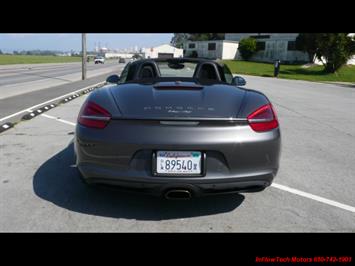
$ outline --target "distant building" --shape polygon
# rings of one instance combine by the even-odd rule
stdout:
[[[110,50],[108,48],[104,47],[103,47],[99,49],[99,53],[104,54],[108,52]]]
[[[103,55],[103,56],[108,59],[111,58],[115,59],[115,58],[117,59],[121,57],[122,58],[129,59],[133,57],[134,53],[125,53],[121,52],[123,53],[112,52],[108,52]]]
[[[257,45],[258,51],[252,56],[251,60],[254,61],[273,62],[278,59],[284,62],[308,62],[308,57],[307,53],[297,50],[296,49],[296,39],[300,33],[225,33],[225,39],[239,42],[239,41],[245,38],[252,37],[257,40]],[[238,52],[236,59],[241,59],[240,55]]]
[[[209,41],[187,41],[183,43],[184,51],[184,57],[195,57],[213,59],[235,59],[237,55],[238,47],[238,42],[225,40],[213,40]]]
[[[145,58],[172,58],[183,57],[183,49],[180,49],[175,47],[168,44],[164,44],[159,46],[148,48],[143,48],[143,53]]]
[[[240,40],[245,38],[252,37],[257,40],[257,44],[259,51],[254,54],[250,60],[254,61],[273,62],[278,59],[284,62],[289,63],[301,63],[309,61],[308,54],[304,52],[300,51],[296,49],[296,39],[300,33],[225,33],[225,40],[231,40],[239,42]],[[346,63],[349,64],[355,64],[355,55]],[[315,64],[322,64],[319,60],[315,59]],[[241,59],[239,52],[235,59]],[[354,36],[354,33],[350,33],[349,36]]]
[[[61,53],[56,53],[56,56],[71,56],[72,54],[70,52],[64,53],[65,52]]]

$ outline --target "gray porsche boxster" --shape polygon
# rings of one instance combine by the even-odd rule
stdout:
[[[181,58],[169,59],[145,59],[129,62],[120,75],[112,75],[107,78],[107,85],[94,91],[88,96],[79,113],[75,136],[76,163],[83,181],[89,184],[98,183],[164,196],[169,199],[185,198],[216,193],[249,192],[261,191],[272,183],[279,167],[281,140],[278,120],[272,105],[266,96],[258,91],[241,88],[246,83],[242,77],[233,77],[227,66],[212,60]]]

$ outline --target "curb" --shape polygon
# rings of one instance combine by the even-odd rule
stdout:
[[[15,125],[12,123],[8,122],[6,123],[1,125],[0,128],[0,133],[1,133],[13,127]]]
[[[45,102],[45,103],[34,106],[36,109],[31,108],[31,107],[8,119],[7,119],[0,124],[0,133],[1,133],[9,129],[14,127],[18,122],[30,120],[35,117],[52,109],[58,106],[69,102],[79,97],[89,93],[96,89],[97,89],[105,85],[107,83],[104,81],[99,83],[80,89],[70,94],[67,94]]]
[[[29,120],[40,114],[45,112],[57,106],[56,104],[49,104],[51,105],[47,105],[32,112],[23,116],[22,119],[23,120]]]

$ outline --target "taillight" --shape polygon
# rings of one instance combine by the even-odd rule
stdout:
[[[253,130],[259,132],[268,131],[278,127],[278,122],[276,114],[271,104],[267,104],[262,106],[250,114],[247,118],[249,124]]]
[[[84,126],[94,128],[99,128],[101,129],[106,127],[106,126],[109,122],[111,118],[111,114],[105,109],[99,105],[93,102],[89,101],[82,106],[82,107],[78,117],[78,123]]]

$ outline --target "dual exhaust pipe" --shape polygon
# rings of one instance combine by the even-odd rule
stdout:
[[[192,194],[189,190],[183,189],[171,189],[173,190],[168,190],[164,195],[166,199],[171,200],[184,200],[191,199],[192,195]]]

